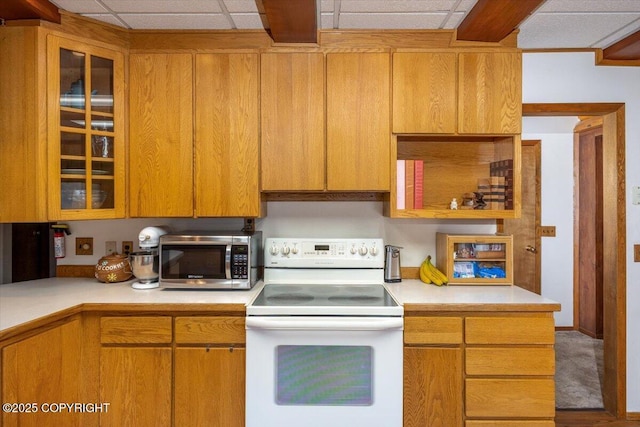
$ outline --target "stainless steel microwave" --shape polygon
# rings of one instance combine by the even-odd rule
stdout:
[[[196,231],[177,234],[167,234],[160,237],[159,250],[159,283],[161,288],[206,289],[249,289],[254,286],[257,281],[261,279],[263,261],[262,248],[262,233],[259,231],[251,233],[222,231]]]

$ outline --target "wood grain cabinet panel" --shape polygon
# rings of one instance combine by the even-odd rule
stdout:
[[[141,344],[166,344],[171,343],[172,337],[172,320],[170,316],[147,316],[125,317],[109,317],[100,318],[100,330],[101,343],[114,344],[136,343]]]
[[[60,412],[46,412],[41,405],[48,403],[55,404],[62,402],[94,402],[83,393],[83,383],[88,380],[83,369],[82,322],[77,319],[3,348],[1,369],[2,379],[2,403],[38,404],[37,408],[29,407],[33,412],[22,411],[15,413],[3,410],[1,416],[2,426],[67,426],[98,425],[98,413]]]
[[[555,373],[555,355],[553,347],[511,347],[499,348],[477,347],[479,348],[470,347],[466,349],[465,369],[466,375],[476,375],[523,376],[553,376]]]
[[[168,54],[134,53],[129,56],[130,95],[129,186],[130,216],[135,217],[192,217],[194,208],[193,185],[193,69],[191,54]]]
[[[185,426],[240,427],[244,426],[245,398],[245,350],[241,348],[180,348],[175,349],[175,398],[174,402],[175,426]]]
[[[458,132],[462,134],[517,134],[521,133],[522,111],[522,56],[520,52],[464,52],[459,54],[458,62],[459,70],[458,109]]]
[[[404,347],[404,427],[442,426],[453,427],[462,426],[462,350],[457,348]]]
[[[404,344],[461,344],[463,340],[463,323],[461,317],[412,317],[408,316],[404,318],[405,325],[404,336]]]
[[[555,338],[554,319],[551,317],[470,317],[465,319],[465,343],[471,344],[554,344]]]
[[[100,402],[110,402],[109,410],[100,414],[100,426],[119,426],[154,427],[171,426],[172,378],[172,349],[168,347],[102,347],[100,361]]]
[[[197,54],[195,61],[195,216],[232,217],[256,217],[260,215],[259,163],[258,107],[258,54]]]
[[[323,190],[325,186],[325,169],[324,72],[324,55],[320,53],[266,53],[261,55],[261,174],[263,191],[283,191]]]
[[[180,344],[189,343],[214,344],[242,344],[246,342],[245,317],[215,316],[206,316],[204,317],[177,317],[175,320],[175,341]]]
[[[326,58],[327,106],[327,189],[335,191],[388,191],[390,186],[390,55],[386,53],[328,53]]]
[[[555,414],[555,385],[553,379],[507,379],[473,378],[465,380],[465,413],[467,417],[506,418],[553,418]]]
[[[402,52],[393,54],[393,98],[392,102],[393,114],[393,133],[442,133],[451,134],[456,132],[457,100],[457,58],[454,52]]]
[[[552,420],[469,420],[465,422],[465,427],[555,427],[555,422]]]

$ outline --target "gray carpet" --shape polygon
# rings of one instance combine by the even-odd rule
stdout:
[[[555,379],[556,397],[556,407],[562,409],[599,409],[603,408],[601,389],[601,378],[603,370],[603,340],[595,339],[576,331],[557,331],[555,348],[556,354],[556,375]]]

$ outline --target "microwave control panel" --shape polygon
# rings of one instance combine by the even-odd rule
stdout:
[[[249,261],[248,245],[234,245],[231,249],[231,277],[234,279],[247,279],[249,273],[248,269]]]

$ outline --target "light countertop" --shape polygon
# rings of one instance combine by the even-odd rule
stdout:
[[[204,311],[234,306],[243,306],[252,300],[263,286],[261,282],[250,290],[172,290],[166,289],[134,290],[130,285],[133,281],[111,284],[101,283],[91,278],[52,278],[0,285],[0,333],[27,323],[76,308],[91,306],[92,309],[115,307],[129,307],[133,309],[152,306],[158,309],[169,310]],[[556,311],[561,307],[556,302],[514,286],[442,286],[426,285],[418,280],[404,280],[399,283],[386,283],[387,288],[405,308],[405,314],[414,311]]]

